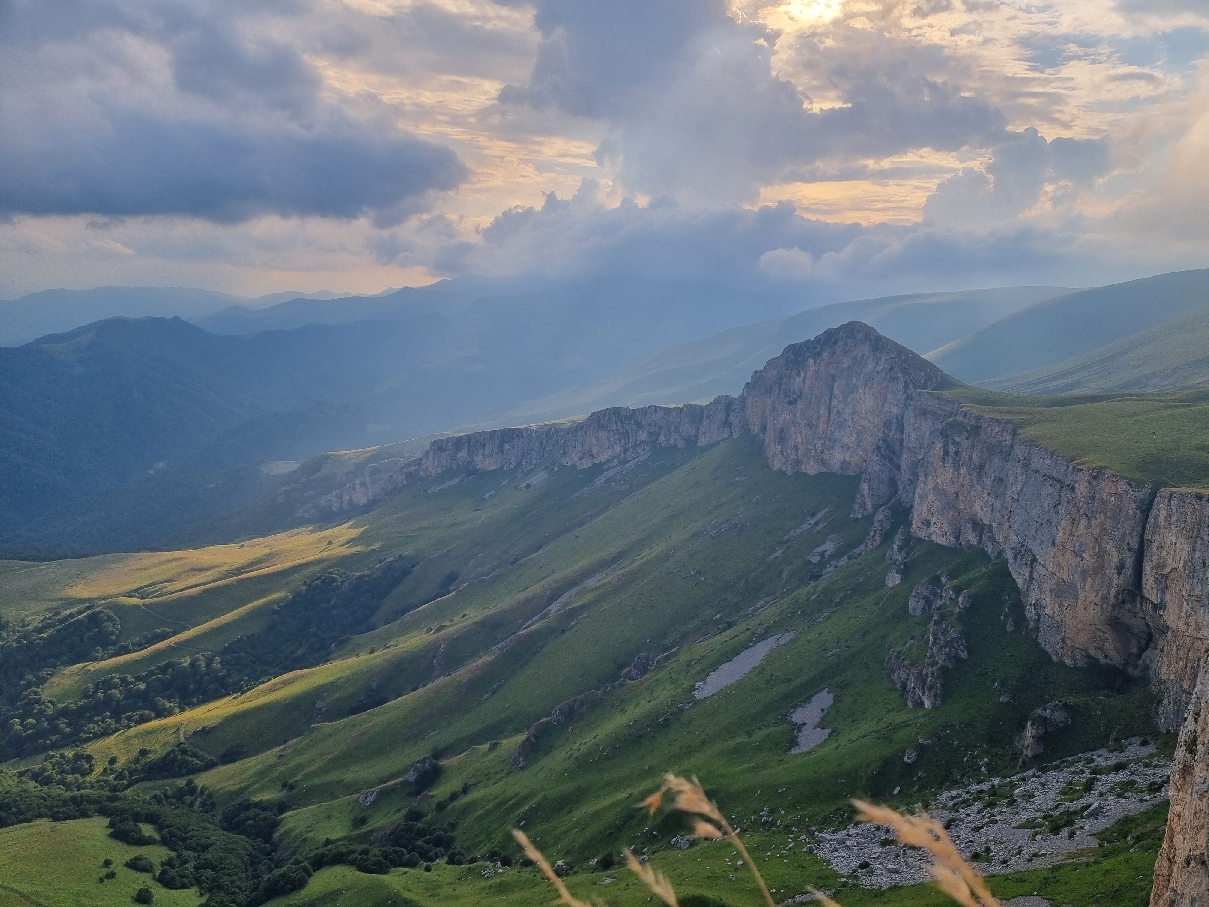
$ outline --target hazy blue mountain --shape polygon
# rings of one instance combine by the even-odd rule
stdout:
[[[379,297],[331,301],[293,300],[264,309],[267,323],[282,325],[328,314],[385,317],[227,335],[212,334],[182,319],[110,319],[0,352],[0,547],[15,553],[59,553],[70,524],[72,553],[190,541],[199,526],[216,524],[281,484],[267,464],[307,459],[328,450],[374,447],[437,432],[515,421],[518,411],[539,419],[614,403],[672,402],[737,390],[753,369],[795,340],[805,339],[834,324],[860,317],[920,349],[951,338],[1058,290],[1033,288],[905,297],[835,305],[736,329],[735,320],[765,316],[793,303],[792,297],[703,284],[616,280],[512,287],[513,294],[482,295],[483,285],[449,283]]]
[[[179,319],[111,319],[0,352],[0,513],[26,519],[45,512],[47,505],[76,499],[166,466],[194,445],[219,443],[226,433],[242,425],[241,440],[205,456],[205,468],[229,466],[269,455],[309,455],[358,430],[356,409],[345,404],[324,415],[317,405],[350,399],[394,374],[393,362],[424,336],[414,326],[361,324],[236,338],[211,335]],[[264,422],[255,430],[252,421],[272,416],[287,427]]]
[[[1028,394],[1064,394],[1071,393],[1145,391],[1179,388],[1201,388],[1209,386],[1209,305],[1183,317],[1172,320],[1087,353],[1044,368],[985,382],[984,385],[995,389]]]
[[[53,289],[29,294],[11,301],[0,301],[0,346],[17,346],[52,333],[60,333],[110,317],[174,317],[199,318],[224,309],[233,308],[247,312],[300,297],[323,299],[335,298],[338,294],[328,291],[311,294],[287,291],[251,298],[198,289],[154,287],[100,287],[86,290]]]
[[[439,314],[464,324],[469,332],[480,333],[519,322],[529,331],[574,331],[580,323],[589,328],[603,321],[626,320],[635,342],[652,350],[683,340],[702,338],[724,329],[798,311],[816,301],[788,288],[737,288],[706,281],[669,281],[628,278],[604,278],[560,281],[468,278],[442,281],[426,287],[402,289],[372,297],[346,297],[331,299],[293,299],[257,310],[237,305],[189,319],[211,333],[242,334],[314,324],[336,324],[362,320],[409,320],[421,314]],[[652,347],[643,335],[651,331]]]
[[[812,338],[828,328],[854,320],[867,322],[885,335],[922,354],[1039,301],[1071,292],[1059,287],[1016,287],[932,294],[918,294],[832,304],[785,317],[730,329],[701,340],[665,349],[609,379],[530,402],[508,414],[508,419],[527,421],[583,413],[611,405],[631,406],[707,400],[723,393],[737,393],[753,372],[792,343]]]
[[[306,459],[324,451],[374,446],[473,424],[492,423],[523,401],[604,379],[662,348],[769,309],[769,296],[751,300],[726,288],[681,284],[672,292],[652,282],[607,281],[485,298],[453,298],[446,286],[419,295],[424,304],[402,307],[394,297],[390,320],[321,324],[235,336],[213,334],[181,319],[110,319],[0,352],[0,547],[12,552],[55,553],[70,524],[73,552],[155,544],[238,507],[274,486],[260,469],[267,462]],[[180,507],[145,507],[146,501],[180,500]],[[384,301],[358,300],[366,314]]]
[[[978,383],[1038,369],[1090,352],[1127,337],[1181,317],[1209,305],[1209,269],[1166,274],[1095,289],[1089,289],[1045,301],[1005,317],[973,333],[930,352],[927,357],[951,375],[970,383]]]

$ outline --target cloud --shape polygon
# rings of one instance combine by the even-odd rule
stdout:
[[[871,40],[862,29],[846,28],[802,51],[826,60],[819,64],[838,96],[834,105],[812,110],[794,83],[774,73],[772,59],[778,35],[760,26],[734,20],[721,2],[683,3],[672,0],[596,0],[574,4],[539,0],[535,21],[543,37],[528,84],[503,88],[499,100],[505,105],[556,107],[569,114],[604,121],[610,132],[597,151],[597,161],[614,169],[626,189],[651,195],[670,194],[687,203],[753,202],[761,187],[780,181],[788,169],[837,156],[878,157],[921,148],[954,149],[999,138],[1004,117],[992,106],[937,76],[943,54],[936,48],[921,56],[904,45]]]
[[[541,207],[514,208],[500,215],[473,241],[449,241],[449,234],[428,229],[427,238],[413,224],[401,229],[409,235],[400,262],[417,253],[446,275],[507,276],[525,274],[553,277],[627,276],[658,279],[701,279],[736,285],[786,284],[800,288],[806,298],[833,299],[974,286],[1026,284],[1087,285],[1099,278],[1141,276],[1147,267],[1102,240],[1089,238],[1087,232],[1048,224],[1010,224],[996,229],[972,230],[932,223],[904,226],[837,224],[805,218],[790,202],[756,208],[695,209],[662,199],[645,205],[629,200],[610,208],[599,201],[596,186],[588,181],[574,197],[565,200],[551,194]]]
[[[1058,138],[1048,141],[1034,128],[1028,128],[994,148],[991,158],[985,167],[967,167],[942,182],[929,197],[924,208],[925,220],[939,225],[969,230],[1001,230],[1045,203],[1045,214],[1060,209],[1081,191],[1091,187],[1109,168],[1109,143],[1105,140]]]
[[[767,251],[760,256],[757,262],[757,267],[759,271],[774,281],[787,281],[804,280],[812,275],[814,260],[810,253],[795,247],[790,249],[780,248]]]
[[[455,189],[468,173],[452,150],[398,129],[380,105],[330,97],[316,68],[296,46],[277,36],[307,5],[284,1],[232,5],[224,2],[91,3],[70,6],[16,0],[7,6],[0,40],[0,142],[0,215],[182,215],[220,222],[239,222],[265,214],[351,218],[368,215],[388,225],[429,207],[435,194]]]

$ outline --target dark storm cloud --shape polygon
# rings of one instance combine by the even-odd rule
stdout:
[[[224,125],[163,120],[128,111],[105,111],[106,130],[82,146],[51,135],[20,148],[0,136],[0,212],[42,215],[100,214],[116,216],[159,214],[188,215],[221,222],[236,222],[262,214],[348,218],[371,214],[384,222],[397,222],[424,205],[427,192],[455,188],[465,171],[450,150],[409,137],[345,122],[316,129],[257,129],[250,124]]]
[[[401,132],[375,108],[351,112],[323,97],[321,76],[300,49],[277,35],[291,32],[277,26],[310,9],[304,2],[194,3],[179,2],[48,4],[18,0],[4,7],[0,33],[0,211],[4,215],[185,215],[222,222],[240,221],[263,214],[349,218],[370,214],[379,223],[395,223],[428,206],[434,193],[455,189],[467,173],[452,150]]]

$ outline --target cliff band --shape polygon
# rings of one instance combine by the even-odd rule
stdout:
[[[947,546],[975,546],[1006,559],[1043,648],[1066,664],[1105,663],[1152,681],[1158,700],[1156,724],[1172,732],[1188,721],[1181,738],[1196,741],[1209,680],[1202,668],[1209,645],[1209,494],[1155,488],[1099,469],[1077,465],[1027,438],[1011,423],[973,411],[939,392],[957,383],[929,362],[856,321],[790,347],[754,375],[738,397],[720,397],[707,405],[607,409],[577,421],[474,433],[435,440],[418,460],[383,462],[349,486],[307,506],[304,516],[321,517],[371,505],[410,483],[449,471],[529,468],[543,462],[576,467],[623,463],[654,448],[703,446],[740,435],[756,436],[771,467],[786,472],[849,474],[861,477],[852,515],[860,518],[893,501],[910,508],[912,535]],[[1209,905],[1205,865],[1209,796],[1204,757],[1197,760],[1178,755],[1171,781],[1171,815],[1152,900],[1154,907]]]

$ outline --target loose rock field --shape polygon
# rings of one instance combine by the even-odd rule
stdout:
[[[1135,814],[1166,798],[1170,761],[1156,753],[1153,746],[1133,739],[1120,751],[1099,750],[1006,778],[991,780],[943,793],[929,812],[945,824],[959,851],[985,874],[1021,871],[1060,861],[1066,853],[1098,845],[1094,835],[1125,816]],[[816,851],[839,872],[852,875],[863,887],[880,888],[918,883],[931,879],[927,859],[921,852],[896,846],[891,831],[880,826],[858,823],[837,832],[817,832]]]

